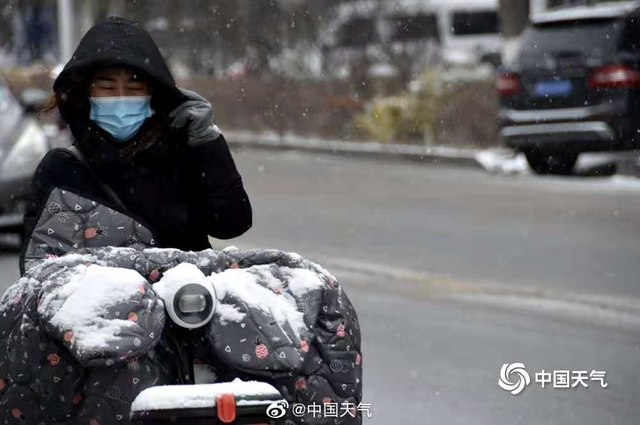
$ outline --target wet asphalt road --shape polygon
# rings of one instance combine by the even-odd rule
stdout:
[[[269,247],[295,251],[326,266],[340,279],[357,308],[364,331],[365,401],[374,405],[370,424],[637,424],[640,416],[640,281],[640,183],[618,178],[584,179],[492,175],[476,170],[363,160],[289,152],[245,151],[234,155],[255,208],[255,226],[247,235],[233,241],[216,242],[216,246]],[[540,370],[606,371],[607,389],[590,380],[587,388],[556,389],[532,383],[516,397],[498,387],[499,370],[504,363],[523,362],[533,381]],[[7,285],[17,274],[17,255],[6,253],[0,257],[0,277]]]
[[[640,183],[624,178],[537,178],[533,176],[490,175],[480,170],[340,158],[288,152],[280,153],[254,151],[236,156],[255,209],[255,226],[247,235],[233,242],[293,250],[322,262],[327,258],[344,258],[475,282],[483,281],[517,287],[523,286],[555,290],[640,297]]]

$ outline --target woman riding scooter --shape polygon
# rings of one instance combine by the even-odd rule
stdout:
[[[270,250],[210,250],[208,236],[224,239],[238,236],[251,227],[251,206],[224,139],[213,122],[211,105],[197,94],[177,88],[153,40],[137,24],[115,17],[91,28],[54,84],[54,102],[76,139],[71,149],[56,149],[47,154],[34,175],[35,206],[25,215],[26,239],[21,258],[22,277],[0,299],[0,379],[0,423],[36,425],[47,423],[103,425],[127,424],[133,401],[140,392],[161,385],[194,383],[191,364],[211,366],[219,373],[215,381],[237,378],[270,382],[289,403],[343,408],[339,420],[346,425],[360,425],[362,417],[355,408],[362,399],[361,335],[357,316],[341,285],[325,270],[297,255]],[[198,315],[207,310],[201,293],[184,293],[170,303],[157,294],[173,273],[187,287],[196,280],[215,288],[221,307],[206,326],[177,339],[167,324],[165,310]],[[335,424],[337,417],[317,417],[314,410],[300,420],[313,425]]]
[[[119,210],[124,209],[153,230],[156,246],[196,251],[210,248],[208,236],[220,239],[234,238],[246,232],[252,225],[251,205],[225,140],[214,123],[211,104],[194,92],[178,89],[162,56],[149,34],[136,23],[120,18],[110,18],[90,29],[54,84],[54,95],[48,109],[57,108],[74,136],[74,150],[54,149],[47,154],[38,167],[33,180],[35,202],[25,216],[25,249],[44,203],[54,188],[64,188],[87,195]],[[97,229],[86,236],[101,239],[105,230]],[[25,271],[24,249],[20,266],[23,275]]]

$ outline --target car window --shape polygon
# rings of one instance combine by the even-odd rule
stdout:
[[[596,20],[582,20],[566,22],[559,22],[540,24],[533,26],[526,30],[523,37],[523,47],[521,57],[521,62],[538,64],[543,63],[545,55],[553,55],[591,57],[603,56],[613,52],[622,26],[618,19],[598,19]]]
[[[454,35],[464,36],[466,35],[489,34],[495,34],[499,32],[498,16],[495,11],[479,11],[470,12],[466,11],[462,12],[454,12],[452,18],[452,26],[451,30]]]
[[[620,49],[624,51],[638,53],[636,52],[640,52],[640,16],[631,16],[626,22],[620,38]]]
[[[354,18],[346,22],[340,29],[338,38],[340,46],[361,46],[378,40],[378,35],[376,29],[376,25],[374,20],[369,18]]]
[[[424,15],[404,16],[400,15],[394,16],[390,19],[393,24],[394,28],[392,39],[396,41],[425,40],[429,39],[434,40],[439,40],[437,16],[425,14]]]

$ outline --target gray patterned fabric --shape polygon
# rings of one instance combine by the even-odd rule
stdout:
[[[52,262],[46,267],[39,268],[34,280],[45,283],[38,288],[31,288],[39,293],[38,313],[41,327],[45,332],[64,345],[82,366],[97,367],[112,366],[115,360],[123,361],[137,358],[151,350],[159,340],[165,324],[165,315],[164,306],[143,277],[138,275],[139,286],[130,288],[130,295],[125,298],[117,297],[116,292],[123,287],[115,275],[111,280],[108,271],[113,271],[112,267],[101,267],[89,269],[89,265],[98,265],[93,258],[70,255],[59,261]],[[76,284],[92,285],[90,270],[97,279],[100,273],[100,284],[113,293],[113,304],[104,306],[104,310],[82,323],[61,322],[60,318],[71,309],[72,296],[83,295],[72,285]],[[107,328],[115,334],[109,343],[102,346],[96,346],[96,334]],[[76,328],[90,330],[83,333],[77,332]],[[97,292],[98,288],[91,288],[90,292]]]
[[[105,311],[100,319],[119,326],[118,334],[107,348],[84,350],[77,349],[89,335],[74,335],[70,328],[58,326],[53,319],[73,294],[73,282],[90,266],[113,266],[112,262],[89,255],[70,254],[62,258],[47,260],[35,267],[8,289],[0,301],[0,422],[8,424],[49,424],[55,422],[67,424],[108,424],[127,423],[130,404],[139,392],[150,386],[173,382],[167,365],[163,365],[154,348],[160,340],[164,325],[163,306],[144,278],[139,277],[144,283],[138,295]],[[132,313],[136,314],[136,321],[115,321],[116,313],[121,317],[129,317]]]
[[[137,245],[143,247],[154,246],[155,241],[151,231],[131,217],[67,190],[55,188],[51,193],[40,215],[24,254],[25,271],[44,259],[55,258],[72,251],[76,251],[86,248],[111,246],[116,247],[128,247]]]
[[[172,324],[166,323],[162,304],[153,288],[168,273],[185,267],[196,268],[213,283],[220,306],[209,325],[186,334],[197,365],[210,367],[222,381],[237,377],[267,381],[274,385],[291,404],[348,403],[355,408],[362,399],[362,366],[360,328],[353,306],[336,279],[319,266],[296,255],[273,250],[236,250],[188,252],[172,249],[150,248],[152,233],[130,218],[68,191],[59,191],[52,194],[30,245],[27,274],[8,289],[0,301],[0,424],[129,424],[129,406],[138,393],[150,386],[179,383],[184,376],[185,344]],[[110,303],[89,319],[87,325],[112,329],[113,337],[104,347],[86,349],[96,336],[79,330],[84,324],[60,320],[75,294],[91,285],[91,276],[117,294],[127,279],[138,289],[124,299]],[[252,284],[251,291],[292,307],[300,321],[284,320],[273,309],[256,306],[239,291],[239,276]],[[323,418],[305,417],[304,424],[361,424],[361,414],[356,411],[356,417]],[[133,245],[119,248],[99,246],[98,238],[118,246]],[[313,285],[299,281],[301,276],[310,278]]]

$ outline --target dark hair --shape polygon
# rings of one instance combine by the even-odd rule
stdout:
[[[86,95],[89,83],[88,79],[73,79],[70,83],[53,93],[49,99],[41,106],[40,113],[49,113],[58,108],[66,121],[65,116],[73,114],[73,116],[84,116],[84,113],[88,118],[89,106],[88,99]]]

